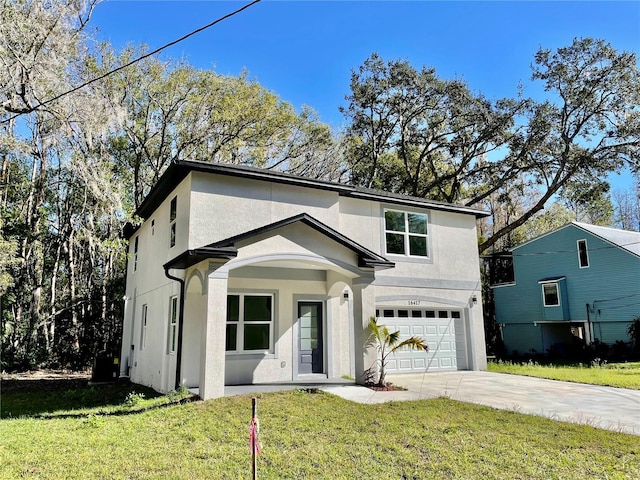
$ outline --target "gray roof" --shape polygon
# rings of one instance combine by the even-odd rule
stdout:
[[[375,200],[388,203],[409,206],[473,215],[477,218],[485,217],[490,214],[483,210],[467,206],[451,204],[423,198],[358,187],[346,184],[297,176],[281,172],[240,165],[221,164],[182,160],[172,162],[137,210],[135,214],[143,218],[147,218],[169,194],[190,172],[194,171],[248,178],[256,180],[288,184],[336,192],[340,195],[363,199]]]
[[[640,257],[640,232],[597,226],[586,223],[573,221],[572,224],[623,249],[628,251]]]

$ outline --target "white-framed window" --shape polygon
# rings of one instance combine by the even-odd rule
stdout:
[[[133,257],[133,271],[136,272],[137,270],[138,261],[139,245],[139,236],[136,236],[134,240]]]
[[[542,285],[543,303],[545,307],[559,306],[560,304],[559,288],[557,283],[543,283]]]
[[[579,266],[581,268],[589,268],[589,261],[587,245],[587,239],[582,239],[577,241]]]
[[[384,216],[385,242],[385,250],[387,254],[393,254],[406,256],[427,258],[429,257],[428,244],[428,215],[424,213],[416,213],[384,209]]]
[[[169,225],[170,227],[170,238],[169,240],[170,248],[175,246],[176,240],[176,229],[177,207],[177,197],[175,197],[171,200],[170,207]]]
[[[146,347],[147,329],[147,324],[148,304],[142,305],[141,320],[141,327],[140,348],[141,350]]]
[[[169,326],[169,336],[168,353],[175,353],[177,348],[178,334],[178,327],[177,323],[178,317],[178,297],[173,295],[170,299]]]
[[[226,351],[238,353],[256,353],[272,351],[273,335],[273,311],[274,299],[272,294],[228,294],[227,300]]]

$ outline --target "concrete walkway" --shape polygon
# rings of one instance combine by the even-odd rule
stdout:
[[[356,385],[337,385],[322,387],[323,390],[346,399],[366,404],[434,398],[443,396],[460,401],[485,405],[491,407],[547,417],[556,420],[590,425],[599,428],[640,435],[640,391],[582,384],[487,372],[462,371],[421,374],[387,375],[387,381],[405,387],[407,391],[378,392]]]

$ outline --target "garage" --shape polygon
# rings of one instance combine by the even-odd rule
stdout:
[[[377,309],[378,323],[387,326],[390,332],[400,331],[400,341],[412,336],[416,336],[425,340],[429,347],[429,352],[403,349],[388,357],[387,373],[410,373],[464,370],[468,368],[468,362],[466,352],[466,338],[462,310],[428,309],[414,309],[381,307]]]

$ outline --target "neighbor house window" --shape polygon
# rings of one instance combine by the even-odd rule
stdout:
[[[578,240],[577,245],[578,243],[578,250],[579,264],[580,268],[585,268],[589,267],[589,261],[587,247],[587,240]]]
[[[556,283],[545,283],[542,284],[544,307],[556,306],[560,306],[560,302],[558,284]]]
[[[227,296],[227,318],[226,341],[226,352],[265,352],[271,350],[273,330],[273,296],[257,294],[235,294]]]
[[[133,259],[133,272],[137,271],[138,258],[139,244],[139,236],[136,236],[135,241],[134,239]]]
[[[142,321],[141,332],[140,347],[141,350],[145,348],[146,347],[147,329],[147,319],[148,307],[145,303],[142,307]]]
[[[386,253],[410,256],[415,257],[428,257],[428,216],[424,214],[397,211],[389,210],[385,210],[384,214],[385,220],[385,235]]]
[[[178,297],[173,295],[170,299],[170,306],[169,329],[169,353],[176,353],[177,344],[178,338],[177,340],[178,329],[177,325],[178,313]]]
[[[176,228],[177,206],[177,197],[175,197],[171,200],[170,207],[170,217],[169,221],[170,227],[170,248],[175,246],[176,240]]]

